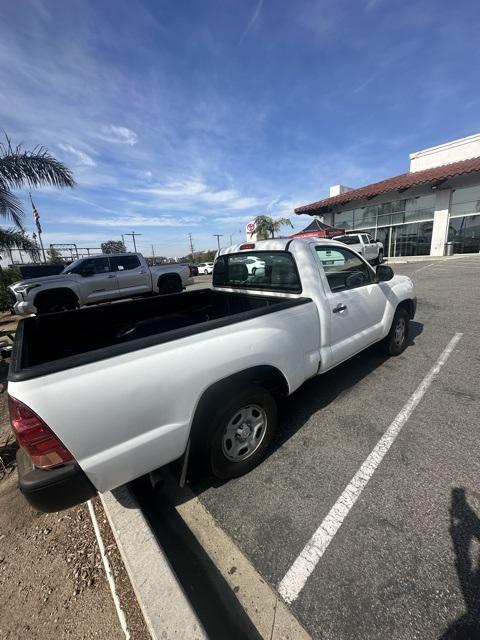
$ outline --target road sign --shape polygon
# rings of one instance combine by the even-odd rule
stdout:
[[[256,241],[255,225],[255,221],[251,221],[247,223],[246,228],[246,237],[247,241]]]

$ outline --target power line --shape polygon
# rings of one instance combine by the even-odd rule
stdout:
[[[128,236],[132,236],[134,248],[134,251],[136,254],[137,250],[135,236],[140,236],[144,234],[138,233],[137,233],[133,231],[132,233],[127,233],[123,235]]]
[[[192,233],[188,233],[190,248],[192,257],[192,261],[194,261],[194,247],[193,242]]]

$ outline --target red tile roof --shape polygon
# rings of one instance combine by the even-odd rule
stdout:
[[[393,191],[403,191],[422,184],[446,180],[456,176],[480,171],[480,157],[477,157],[420,171],[406,173],[335,196],[324,199],[295,209],[296,214],[306,213],[312,215],[326,212],[336,205],[342,205],[355,200],[369,199],[380,194]]]

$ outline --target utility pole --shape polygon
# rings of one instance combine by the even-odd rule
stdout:
[[[190,247],[192,257],[192,261],[193,263],[195,258],[194,255],[194,248],[192,236],[192,232],[188,234]]]
[[[217,237],[218,250],[220,251],[220,237],[223,237],[223,234],[211,234],[215,237]]]
[[[153,261],[153,265],[154,267],[156,263],[155,262],[155,255],[154,246],[153,244],[151,245],[152,251],[152,257]]]
[[[134,251],[136,254],[137,250],[136,245],[135,236],[139,236],[144,234],[134,232],[125,234],[124,235],[128,236],[132,236],[134,248]]]
[[[125,245],[125,243],[124,234],[121,234],[122,242],[125,248],[126,248]]]

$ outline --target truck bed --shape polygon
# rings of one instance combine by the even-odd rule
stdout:
[[[131,351],[144,348],[253,318],[308,302],[309,298],[295,298],[234,293],[208,289],[203,289],[184,293],[133,300],[71,311],[27,318],[21,321],[18,328],[10,365],[9,380],[16,381],[25,380],[71,368]]]

